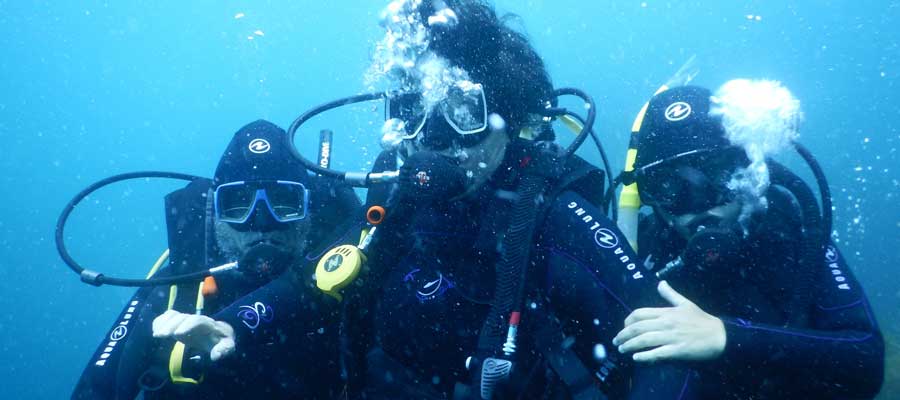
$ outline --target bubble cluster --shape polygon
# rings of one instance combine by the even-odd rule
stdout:
[[[365,76],[365,84],[374,90],[376,83],[387,81],[391,89],[406,92],[421,92],[425,110],[429,111],[446,97],[449,88],[461,82],[470,80],[467,72],[459,67],[453,66],[444,58],[439,56],[429,49],[431,39],[428,27],[439,26],[454,26],[458,20],[456,13],[442,2],[435,2],[436,12],[423,21],[419,9],[423,0],[394,0],[381,13],[381,24],[385,29],[385,36],[376,44],[371,65]]]
[[[745,198],[742,219],[746,219],[754,210],[765,206],[766,200],[763,195],[769,184],[769,172],[765,162],[768,158],[791,146],[798,137],[798,126],[803,117],[800,107],[800,103],[787,88],[777,81],[737,79],[725,83],[715,94],[710,114],[720,116],[728,139],[732,143],[744,149],[750,161],[750,165],[735,172],[728,184],[729,188]]]

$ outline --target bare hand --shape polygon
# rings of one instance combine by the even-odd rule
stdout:
[[[643,308],[635,310],[626,318],[623,330],[613,339],[613,343],[621,353],[634,353],[633,360],[640,362],[651,362],[667,360],[710,360],[720,357],[725,348],[726,336],[724,326],[721,320],[707,313],[662,281],[658,286],[658,293],[674,307],[660,308]]]
[[[233,328],[227,323],[214,320],[206,316],[181,313],[173,310],[169,310],[153,320],[153,337],[158,338],[166,338],[170,337],[185,344],[186,347],[202,349],[209,352],[210,360],[214,362],[234,352],[235,348],[235,336]]]

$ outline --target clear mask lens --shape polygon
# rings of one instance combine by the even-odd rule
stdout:
[[[460,135],[467,135],[479,133],[485,131],[488,125],[488,118],[486,96],[482,85],[468,81],[460,81],[449,88],[445,99],[438,104],[436,111],[440,112],[450,126]],[[386,119],[397,119],[402,121],[403,129],[402,139],[413,139],[421,132],[430,113],[426,108],[420,93],[408,93],[391,96],[386,99]]]
[[[302,183],[287,181],[282,181],[251,183],[240,181],[221,185],[217,187],[214,195],[216,218],[222,221],[233,223],[245,223],[250,217],[256,208],[264,204],[276,221],[281,222],[288,222],[305,219],[308,207],[308,192]]]
[[[475,134],[484,131],[487,127],[488,115],[485,95],[482,84],[477,84],[467,81],[462,81],[451,87],[448,91],[446,99],[440,103],[441,111],[448,123],[461,135]]]

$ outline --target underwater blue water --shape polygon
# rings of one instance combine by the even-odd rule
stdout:
[[[232,133],[249,121],[264,117],[286,128],[299,113],[318,103],[367,90],[362,81],[374,43],[384,34],[377,23],[384,1],[166,1],[0,1],[0,198],[5,199],[0,226],[0,399],[66,399],[83,368],[132,290],[109,287],[95,288],[79,282],[57,256],[52,242],[57,214],[78,189],[111,174],[139,170],[168,170],[210,176]],[[530,1],[497,0],[498,10],[514,12],[546,62],[556,85],[582,87],[594,96],[600,108],[597,125],[616,169],[621,167],[633,117],[650,95],[693,54],[701,71],[695,82],[714,88],[734,77],[780,79],[802,102],[806,115],[800,139],[817,155],[828,174],[835,200],[835,235],[869,295],[889,343],[888,379],[881,398],[900,397],[900,273],[900,206],[898,150],[900,140],[900,2],[896,1]],[[134,277],[143,275],[165,246],[162,196],[178,184],[164,181],[116,184],[89,199],[74,215],[66,237],[75,257],[93,268]],[[336,130],[336,168],[363,170],[379,151],[379,111],[372,105],[345,107],[310,123],[298,143],[307,154],[313,150],[319,128]],[[795,155],[784,155],[789,165],[804,168]],[[599,160],[589,145],[581,152],[591,160]]]

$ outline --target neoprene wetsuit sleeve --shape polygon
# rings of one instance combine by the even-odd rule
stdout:
[[[340,304],[313,286],[299,284],[285,275],[248,294],[210,317],[233,326],[235,334],[235,353],[204,367],[205,386],[215,382],[224,388],[234,384],[234,389],[209,398],[251,398],[255,397],[288,398],[335,398],[344,385],[339,347]]]
[[[91,358],[71,396],[72,399],[135,399],[140,389],[138,382],[140,377],[152,362],[155,346],[152,334],[152,320],[166,310],[167,288],[159,287],[145,287],[138,290],[127,303]]]
[[[610,341],[623,327],[624,321],[630,312],[638,308],[668,306],[657,292],[658,278],[646,270],[613,221],[609,220],[601,210],[576,193],[569,191],[561,194],[549,208],[539,235],[538,245],[539,253],[547,258],[546,292],[552,309],[568,334],[575,334],[574,349],[593,375],[604,381],[611,398],[650,399],[680,399],[686,392],[692,371],[667,363],[635,366],[629,356],[619,354]],[[626,387],[631,376],[631,368],[637,368],[630,389]]]
[[[234,355],[220,361],[223,365],[232,366],[235,362],[240,363],[252,362],[257,354],[262,352],[273,345],[284,346],[299,346],[313,352],[327,353],[327,349],[332,347],[337,348],[337,332],[340,319],[340,305],[336,300],[318,290],[314,285],[299,285],[286,274],[243,297],[211,316],[215,320],[228,323],[235,331],[236,350]],[[323,356],[322,363],[332,362],[336,363],[336,353]]]
[[[884,373],[884,346],[881,334],[864,292],[833,243],[828,248],[824,264],[816,271],[815,294],[810,327],[805,329],[789,328],[755,323],[741,319],[723,318],[728,340],[722,360],[741,360],[728,364],[729,374],[760,373],[775,375],[788,370],[795,374],[802,370],[805,379],[792,380],[790,391],[800,393],[809,398],[830,398],[836,396],[859,397],[873,397],[880,389]]]

